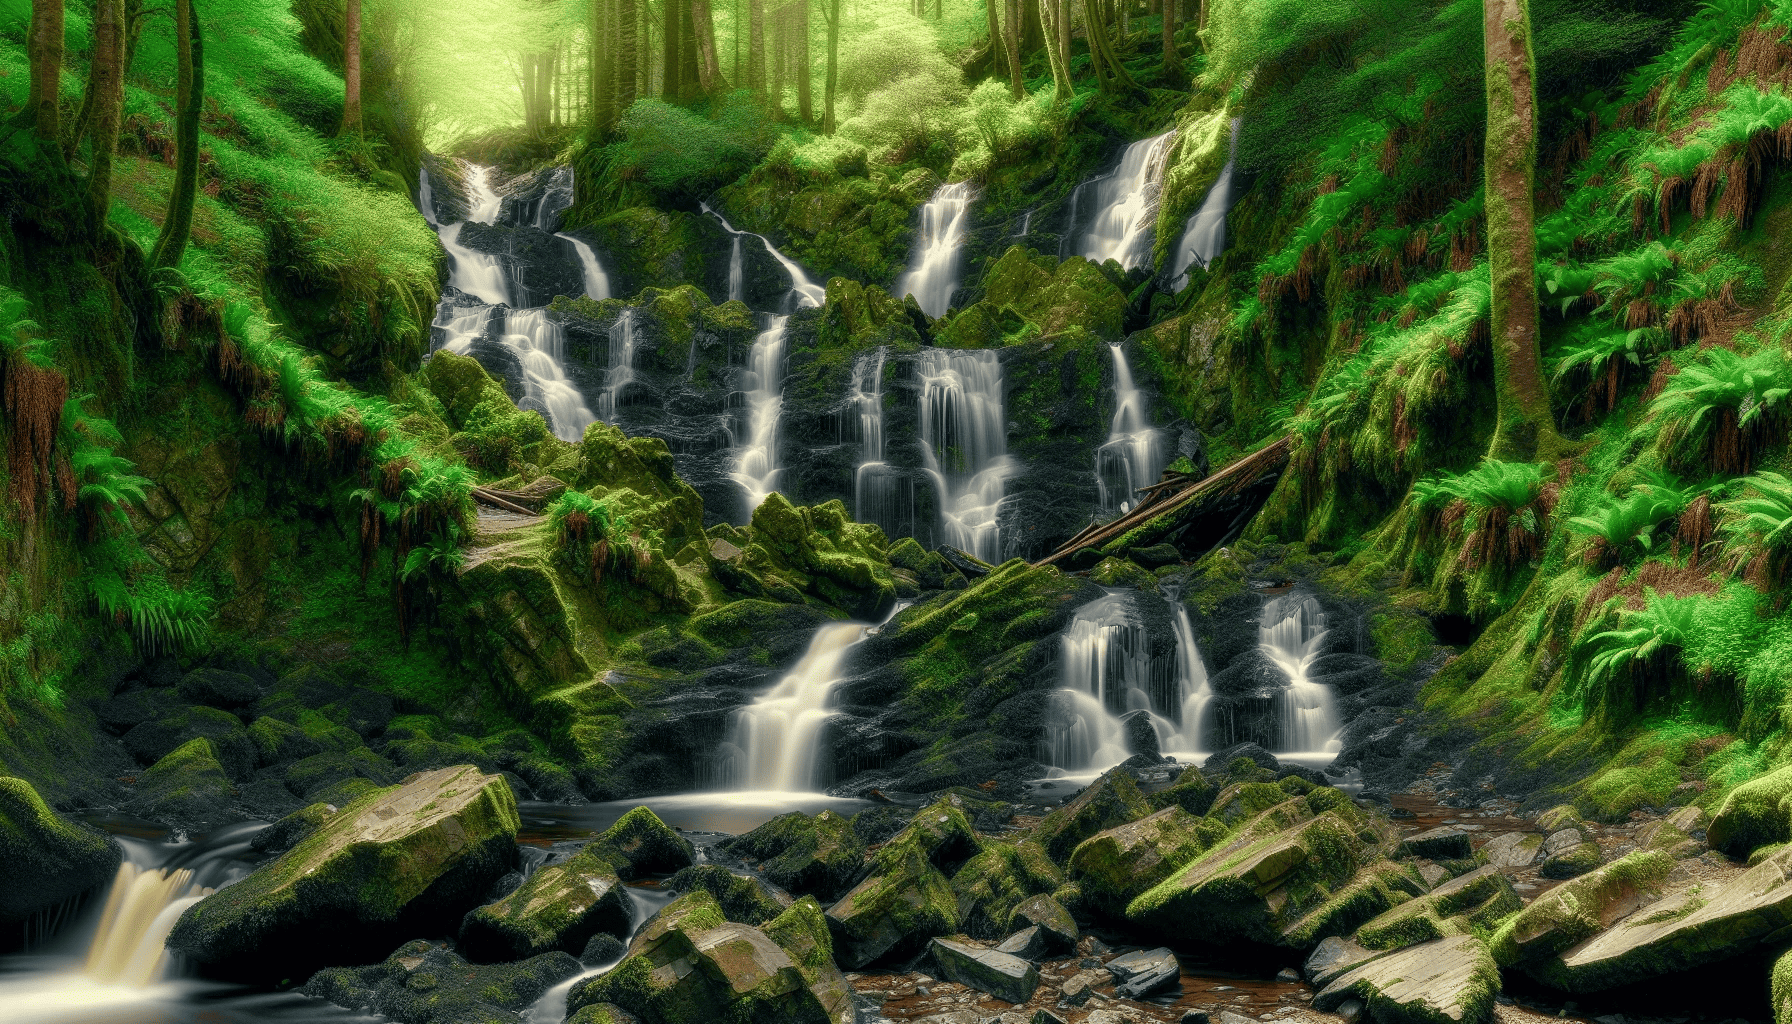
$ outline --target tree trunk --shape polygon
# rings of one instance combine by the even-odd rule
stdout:
[[[784,120],[784,88],[786,33],[787,20],[784,9],[778,9],[771,18],[770,63],[770,93],[769,97],[772,115],[775,120]]]
[[[1054,101],[1062,101],[1068,99],[1071,93],[1067,80],[1065,63],[1061,55],[1067,51],[1069,33],[1069,12],[1066,7],[1066,0],[1037,0],[1037,8],[1047,43],[1045,47],[1054,83]]]
[[[732,49],[733,55],[731,73],[732,81],[739,87],[744,87],[747,81],[743,73],[742,52],[742,29],[744,25],[744,0],[734,0],[733,13],[731,25]]]
[[[612,128],[616,118],[615,102],[617,91],[617,59],[619,46],[613,45],[614,37],[611,27],[615,19],[613,0],[590,0],[590,85],[589,106],[594,140],[599,139]]]
[[[1161,40],[1163,52],[1162,60],[1165,73],[1175,80],[1179,80],[1181,68],[1174,36],[1176,23],[1176,0],[1159,0],[1161,23]]]
[[[943,6],[944,0],[935,0],[935,21],[943,21]]]
[[[990,73],[992,77],[999,78],[1006,72],[1007,63],[1002,24],[1003,18],[998,12],[998,2],[1011,7],[1005,0],[986,0],[986,27],[990,51]],[[1012,18],[1011,10],[1006,16]]]
[[[1054,35],[1047,27],[1043,9],[1034,0],[1022,0],[1023,15],[1021,51],[1023,55],[1047,48]],[[1050,0],[1056,4],[1060,0]]]
[[[197,187],[200,122],[204,93],[202,39],[201,27],[191,0],[176,0],[175,10],[177,54],[177,90],[176,163],[175,181],[168,212],[150,260],[153,267],[179,267],[189,238]]]
[[[749,13],[748,87],[757,95],[765,97],[767,82],[764,0],[747,0]]]
[[[1050,0],[1055,10],[1054,24],[1056,41],[1055,50],[1060,77],[1056,79],[1056,96],[1068,100],[1073,96],[1074,88],[1069,65],[1072,30],[1071,11],[1071,0]]]
[[[1007,0],[1006,21],[1006,36],[1003,47],[1010,84],[1011,99],[1018,101],[1026,95],[1021,55],[1023,17],[1022,10],[1029,5],[1026,0]],[[995,0],[989,0],[993,7]]]
[[[691,0],[692,21],[698,56],[698,79],[702,91],[708,95],[715,95],[727,89],[727,82],[722,77],[709,0]]]
[[[1533,194],[1536,156],[1536,94],[1527,0],[1483,0],[1487,118],[1485,157],[1486,212],[1491,285],[1491,323],[1498,420],[1489,451],[1496,458],[1528,461],[1555,453],[1560,447],[1540,359]]]
[[[661,96],[669,101],[677,100],[682,90],[680,72],[682,68],[682,42],[680,28],[681,23],[680,10],[682,5],[676,0],[666,0],[662,25],[661,63],[662,67]]]
[[[679,9],[680,35],[680,46],[679,99],[689,101],[701,93],[700,72],[700,62],[691,0],[677,0],[676,5]]]
[[[30,118],[38,138],[53,145],[60,141],[59,93],[64,50],[65,16],[62,0],[33,0],[31,21],[28,33],[28,56],[31,76],[25,116]]]
[[[361,95],[361,0],[345,0],[344,43],[344,70],[345,98],[341,134],[359,133],[362,126]]]
[[[120,0],[97,0],[93,28],[93,95],[91,99],[93,138],[89,180],[89,200],[97,228],[103,232],[108,217],[113,159],[116,151],[122,102],[122,60],[123,27],[120,23]]]
[[[616,116],[619,117],[633,105],[637,96],[638,46],[636,0],[616,0],[615,91]]]
[[[830,135],[836,130],[835,107],[838,67],[838,48],[841,12],[839,0],[822,0],[824,16],[828,31],[828,51],[824,95],[824,112],[822,133]]]
[[[799,118],[806,128],[814,125],[812,87],[812,73],[809,43],[810,24],[809,19],[809,0],[794,0],[792,7],[793,60],[792,64],[797,86]]]

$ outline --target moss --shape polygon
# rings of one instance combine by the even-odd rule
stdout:
[[[1603,853],[1596,842],[1582,842],[1568,850],[1545,859],[1538,871],[1544,878],[1561,879],[1572,878],[1597,868],[1603,861]]]
[[[144,812],[157,818],[185,822],[215,822],[235,791],[229,776],[218,759],[211,740],[201,737],[190,740],[159,760],[137,779],[136,803]]]
[[[1179,806],[1191,814],[1199,816],[1208,813],[1217,792],[1198,766],[1190,766],[1181,773],[1170,787],[1151,794],[1148,799],[1153,809],[1161,809],[1173,805]]]
[[[705,864],[682,868],[667,881],[667,886],[676,891],[687,893],[702,891],[712,895],[728,920],[755,926],[765,924],[786,909],[757,877],[737,874],[721,866]]]
[[[975,938],[994,939],[1005,937],[1013,910],[1030,897],[1053,893],[1064,884],[1064,875],[1035,842],[1025,839],[1018,843],[993,842],[986,845],[984,851],[964,864],[951,878],[950,885],[957,902],[961,928]]]
[[[1383,914],[1361,926],[1355,939],[1367,948],[1381,950],[1395,949],[1455,934],[1488,934],[1525,906],[1505,876],[1496,868],[1483,868],[1468,874]]]
[[[865,860],[865,844],[852,827],[851,820],[826,809],[813,817],[797,812],[781,815],[738,837],[724,842],[721,848],[731,855],[752,859],[770,882],[796,894],[815,893],[830,902],[845,892],[857,879]]]
[[[1270,808],[1285,803],[1289,799],[1290,793],[1279,785],[1265,782],[1248,782],[1229,785],[1214,798],[1208,816],[1229,826],[1234,826],[1254,818]]]
[[[1489,944],[1494,959],[1505,968],[1538,962],[1557,955],[1605,928],[1608,909],[1656,894],[1674,865],[1672,858],[1660,852],[1636,852],[1555,888],[1544,894],[1499,927]]]
[[[0,777],[0,856],[10,868],[0,882],[0,922],[17,923],[110,880],[122,857],[118,844],[94,830],[59,818],[44,802],[33,786],[19,778]]]
[[[556,950],[577,955],[597,932],[624,935],[630,930],[633,908],[602,848],[588,847],[564,862],[545,866],[531,873],[521,886],[503,898],[470,911],[460,926],[460,952],[476,961],[503,961],[523,959]]]
[[[855,970],[889,954],[913,953],[930,937],[955,933],[960,925],[956,898],[945,876],[926,857],[918,846],[912,844],[891,845],[892,856],[878,860],[877,872],[827,911],[836,940],[836,955],[842,967]]]
[[[607,849],[622,858],[619,864],[615,855],[608,858],[625,879],[640,874],[670,874],[694,863],[694,848],[690,841],[679,835],[646,806],[634,807],[593,840],[593,847]]]
[[[811,973],[833,968],[834,963],[832,942],[825,915],[821,907],[812,896],[798,900],[765,925],[763,929],[768,936],[788,953],[807,978]]]
[[[1707,840],[1712,847],[1734,857],[1743,858],[1760,845],[1792,841],[1792,765],[1738,786],[1726,796],[1709,826]]]
[[[1120,825],[1147,817],[1152,811],[1130,776],[1121,771],[1112,771],[1102,776],[1068,803],[1046,816],[1034,830],[1034,837],[1053,861],[1066,862],[1079,844],[1098,833]]]
[[[1077,883],[1088,904],[1116,920],[1124,916],[1126,906],[1134,898],[1155,886],[1177,869],[1200,857],[1224,832],[1213,827],[1211,819],[1199,819],[1175,804],[1143,819],[1103,831],[1079,844],[1068,861],[1066,875]]]

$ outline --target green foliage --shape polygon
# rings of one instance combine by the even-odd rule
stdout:
[[[746,94],[740,92],[717,103],[710,117],[653,98],[639,100],[624,112],[617,127],[621,140],[605,148],[589,172],[604,176],[602,188],[613,190],[632,184],[643,190],[648,201],[661,207],[690,208],[722,186],[745,173],[769,151],[775,138],[771,128]]]
[[[129,585],[115,570],[102,568],[87,575],[84,580],[87,592],[101,616],[119,625],[129,625],[139,650],[147,657],[158,653],[196,650],[208,633],[213,604],[210,596],[193,589],[175,590],[160,575],[144,575]]]
[[[594,586],[601,586],[606,572],[616,570],[636,576],[652,558],[651,548],[638,549],[629,536],[630,525],[628,519],[613,507],[611,502],[597,500],[585,493],[570,489],[548,506],[547,516],[559,553],[578,570],[589,572]]]
[[[1761,471],[1740,481],[1743,491],[1741,496],[1719,504],[1717,508],[1722,514],[1718,529],[1726,537],[1726,550],[1736,565],[1752,564],[1758,557],[1764,560],[1762,568],[1773,567],[1772,582],[1777,582],[1783,572],[1788,553],[1792,551],[1792,480],[1777,472]],[[1764,572],[1756,575],[1764,583],[1770,582]]]
[[[1684,647],[1697,630],[1700,599],[1657,594],[1653,589],[1648,589],[1643,610],[1622,613],[1622,628],[1599,633],[1590,638],[1589,681],[1596,685],[1612,681],[1620,670]]]
[[[1756,451],[1781,420],[1780,402],[1792,393],[1792,369],[1780,347],[1768,344],[1746,357],[1726,348],[1709,348],[1694,362],[1675,374],[1649,408],[1652,418],[1663,425],[1661,436],[1670,453],[1688,461],[1688,450],[1705,441],[1705,455],[1711,467],[1720,472],[1747,472]]]

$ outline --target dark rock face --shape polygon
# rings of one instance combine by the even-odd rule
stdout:
[[[86,826],[68,822],[50,810],[33,787],[22,779],[0,776],[0,854],[8,867],[0,882],[0,924],[7,927],[9,941],[18,931],[18,926],[34,914],[45,912],[111,880],[122,856],[118,843]]]
[[[352,1010],[374,1012],[408,1024],[446,1024],[514,1018],[554,985],[579,972],[580,962],[561,950],[548,953],[520,962],[485,966],[471,964],[452,951],[425,940],[415,940],[398,948],[382,963],[366,967],[333,967],[317,972],[305,986],[304,993]]]

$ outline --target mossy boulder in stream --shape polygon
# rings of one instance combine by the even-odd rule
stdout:
[[[1501,988],[1498,969],[1479,938],[1466,934],[1441,938],[1372,957],[1339,975],[1314,996],[1313,1008],[1326,1012],[1336,1011],[1344,1001],[1353,997],[1365,1001],[1370,1019],[1382,1024],[1485,1024],[1493,1018],[1494,1001]]]
[[[230,805],[235,789],[224,767],[220,764],[211,741],[202,737],[190,740],[162,758],[138,777],[133,808],[147,818],[203,829],[239,820],[243,815],[231,812]]]
[[[875,620],[884,616],[897,599],[888,559],[888,543],[880,528],[853,522],[841,501],[832,501],[812,507],[795,507],[778,492],[771,493],[753,513],[747,544],[740,554],[724,560],[734,571],[746,573],[757,585],[760,592],[781,600],[780,592],[789,591],[799,603],[804,595],[841,609],[858,619]],[[753,588],[718,571],[717,577],[736,591]]]
[[[1488,866],[1475,870],[1444,883],[1432,891],[1389,910],[1363,925],[1356,933],[1356,941],[1366,948],[1380,950],[1396,949],[1454,934],[1469,932],[1486,935],[1525,906],[1507,878],[1496,867]]]
[[[987,842],[982,852],[965,863],[951,878],[951,888],[955,896],[962,929],[971,936],[984,939],[1000,939],[1014,929],[1011,923],[1018,908],[1034,897],[1046,899],[1064,884],[1064,874],[1049,858],[1039,844],[1029,838],[1014,842]]]
[[[1175,804],[1140,820],[1105,830],[1079,844],[1069,859],[1066,875],[1078,885],[1086,905],[1112,918],[1122,918],[1130,901],[1156,885],[1178,868],[1198,857],[1227,834],[1226,826],[1215,820],[1196,817]]]
[[[723,842],[719,848],[729,855],[749,859],[773,883],[797,895],[812,894],[831,903],[851,887],[864,866],[865,846],[848,818],[826,809],[812,817],[797,811],[781,815],[743,835]]]
[[[528,877],[521,886],[503,898],[469,912],[460,926],[460,950],[475,962],[517,961],[557,949],[577,956],[593,936],[602,931],[626,939],[633,918],[633,903],[617,874],[600,852],[587,848],[565,862],[543,866]]]
[[[648,874],[671,874],[695,863],[695,846],[668,826],[649,808],[642,806],[631,809],[593,841],[592,850],[601,852],[624,881]]]
[[[666,881],[666,887],[680,893],[706,892],[713,897],[729,921],[757,926],[763,925],[783,912],[791,902],[788,894],[776,893],[763,881],[755,876],[737,873],[716,864],[700,864],[682,869]]]
[[[169,935],[168,947],[224,977],[260,979],[300,976],[330,961],[377,956],[406,932],[446,930],[515,862],[515,837],[520,824],[512,791],[501,776],[484,774],[470,765],[417,774],[399,786],[373,792],[354,801],[284,855],[187,909]]]
[[[1079,844],[1098,833],[1151,815],[1151,808],[1128,773],[1116,770],[1103,775],[1068,803],[1049,814],[1037,827],[1034,834],[1049,856],[1060,863],[1067,862]]]
[[[1502,924],[1489,943],[1491,952],[1500,967],[1513,968],[1554,957],[1654,899],[1674,866],[1674,858],[1661,851],[1639,851],[1548,891]]]
[[[29,783],[15,777],[0,777],[0,860],[7,868],[0,882],[0,925],[11,927],[112,880],[123,853],[115,841],[86,826],[66,821],[52,811]]]
[[[351,1010],[373,1012],[406,1024],[490,1024],[514,1020],[555,985],[580,972],[579,961],[559,950],[516,963],[481,965],[470,963],[450,949],[425,940],[413,940],[396,949],[383,962],[364,967],[332,967],[317,972],[301,991]]]
[[[1707,830],[1707,841],[1712,848],[1739,858],[1746,858],[1756,847],[1792,840],[1792,765],[1736,786],[1726,797],[1714,816]]]

